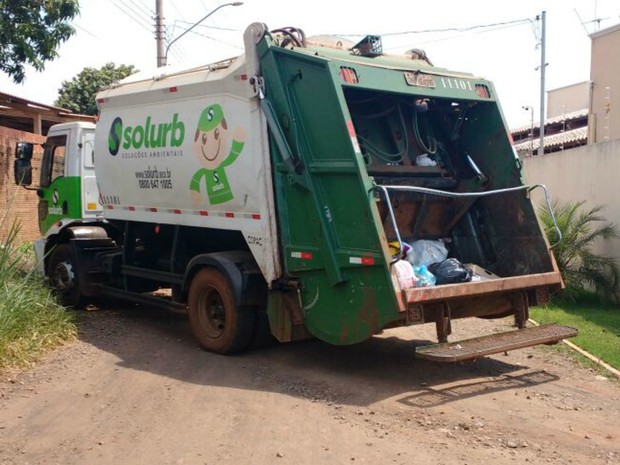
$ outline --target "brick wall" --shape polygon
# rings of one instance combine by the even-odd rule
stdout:
[[[37,144],[44,142],[44,136],[34,134],[3,127],[0,127],[0,242],[4,241],[13,222],[17,222],[22,226],[18,238],[19,242],[31,241],[39,237],[37,205],[38,205],[38,197],[35,191],[25,189],[15,185],[13,164],[16,142],[25,141]],[[42,153],[42,148],[36,144],[32,161],[33,171],[33,186],[38,186],[40,164]]]

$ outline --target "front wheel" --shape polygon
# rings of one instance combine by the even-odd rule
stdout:
[[[81,295],[74,255],[69,244],[60,244],[55,247],[51,253],[48,265],[48,275],[51,285],[58,293],[64,306],[79,308],[83,305],[83,296]]]
[[[209,351],[221,354],[230,354],[242,351],[247,348],[253,336],[256,314],[253,308],[249,306],[240,306],[235,301],[232,289],[226,277],[219,271],[210,268],[206,268],[199,271],[193,279],[189,291],[188,313],[191,328],[201,347]]]

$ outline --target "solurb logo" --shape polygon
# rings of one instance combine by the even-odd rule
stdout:
[[[121,145],[122,129],[122,118],[118,117],[114,119],[114,120],[111,126],[108,139],[108,145],[110,154],[114,156],[118,154]]]
[[[108,140],[109,151],[111,155],[117,155],[121,147],[126,150],[131,149],[168,147],[166,146],[178,147],[182,145],[185,134],[185,127],[183,122],[178,120],[178,113],[174,113],[171,123],[166,123],[152,124],[152,117],[148,116],[144,125],[130,126],[123,128],[123,122],[120,117],[116,117],[113,121],[110,130]]]

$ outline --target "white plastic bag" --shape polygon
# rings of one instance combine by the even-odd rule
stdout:
[[[425,153],[416,157],[416,165],[419,166],[436,166],[437,162],[431,159],[428,155],[428,154]]]
[[[437,240],[418,240],[411,243],[411,249],[405,258],[410,263],[416,268],[423,266],[428,266],[434,263],[441,262],[447,258],[448,251],[443,241]]]

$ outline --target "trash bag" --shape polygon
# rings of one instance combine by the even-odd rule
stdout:
[[[392,266],[394,267],[395,273],[399,283],[400,288],[403,289],[417,287],[417,278],[414,272],[413,266],[408,262],[404,260],[397,260]]]
[[[416,165],[419,166],[436,166],[437,162],[429,157],[426,153],[416,157]]]
[[[429,271],[436,277],[436,285],[468,282],[472,280],[472,271],[455,258],[449,258],[439,263],[436,263],[429,265]]]
[[[416,276],[416,287],[428,287],[436,285],[436,280],[435,276],[431,273],[425,265],[414,268],[415,278]]]
[[[443,241],[437,240],[416,240],[410,244],[411,248],[405,258],[408,261],[415,267],[413,268],[424,266],[428,267],[430,264],[441,262],[447,258],[448,251]]]
[[[399,259],[405,257],[410,251],[411,250],[411,246],[405,242],[402,242],[402,257],[399,254],[400,247],[398,241],[392,241],[388,243],[389,250],[393,258],[395,258]]]

